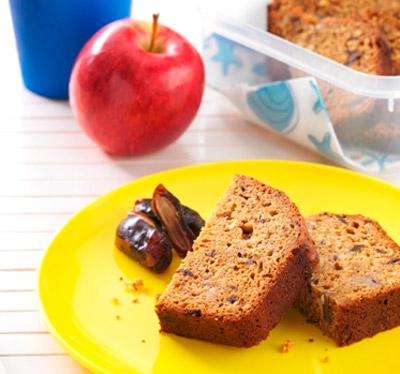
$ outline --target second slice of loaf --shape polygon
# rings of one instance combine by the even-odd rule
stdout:
[[[313,273],[312,281],[301,290],[295,305],[307,318],[307,320],[318,325],[324,333],[332,337],[339,346],[347,345],[400,325],[400,248],[388,235],[376,221],[358,214],[336,214],[325,212],[305,218],[310,233],[316,245],[320,260]]]
[[[232,183],[220,200],[193,246],[193,251],[188,253],[156,306],[162,331],[188,337],[241,347],[249,347],[262,341],[290,307],[299,291],[310,277],[312,269],[318,260],[303,219],[296,207],[284,193],[247,176],[236,175]]]

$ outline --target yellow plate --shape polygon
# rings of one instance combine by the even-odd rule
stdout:
[[[379,181],[341,169],[312,164],[278,161],[245,161],[212,164],[173,170],[149,176],[130,183],[106,194],[80,211],[59,231],[45,253],[38,275],[38,291],[42,313],[51,332],[68,352],[89,369],[98,373],[262,373],[351,373],[400,372],[399,349],[400,327],[344,348],[338,348],[314,326],[307,323],[297,311],[289,311],[267,339],[258,346],[248,349],[242,349],[178,337],[171,334],[160,334],[157,317],[154,312],[155,294],[163,291],[179,261],[175,259],[169,270],[164,275],[156,275],[143,268],[114,247],[114,237],[117,225],[138,198],[151,196],[156,185],[162,183],[185,204],[199,211],[203,217],[207,217],[219,197],[227,187],[234,173],[238,172],[253,176],[287,193],[304,215],[327,210],[340,213],[361,213],[376,219],[396,241],[400,242],[400,190]],[[125,284],[142,277],[145,287],[140,291],[133,291]],[[281,353],[279,347],[288,338],[295,344],[288,353]]]

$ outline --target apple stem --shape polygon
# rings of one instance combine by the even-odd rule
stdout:
[[[152,51],[154,47],[156,37],[157,33],[158,23],[159,14],[153,14],[153,18],[152,33],[151,40],[149,48],[149,52],[153,52]]]

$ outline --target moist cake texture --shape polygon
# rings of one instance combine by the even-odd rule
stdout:
[[[376,221],[358,214],[353,215],[326,213],[322,213],[306,218],[306,223],[311,236],[316,246],[320,261],[314,270],[311,281],[302,289],[294,305],[306,316],[309,321],[316,324],[340,346],[348,345],[364,338],[372,336],[381,331],[387,330],[400,325],[400,247],[393,241]]]
[[[176,272],[166,290],[161,296],[156,308],[162,331],[188,337],[241,347],[248,347],[258,344],[267,337],[269,332],[278,322],[293,303],[298,292],[310,278],[312,269],[316,264],[318,259],[306,228],[304,220],[297,208],[284,193],[247,176],[235,175],[233,181],[221,198],[193,246],[193,251],[189,252]]]
[[[282,36],[286,39],[338,62],[359,71],[370,74],[379,75],[391,75],[392,69],[390,51],[387,45],[386,40],[379,28],[365,18],[355,15],[348,16],[344,18],[336,17],[328,17],[317,23],[315,18],[297,8],[291,11],[285,13],[281,15]]]

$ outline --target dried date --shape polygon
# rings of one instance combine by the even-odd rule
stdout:
[[[160,273],[167,269],[172,260],[172,250],[170,241],[162,230],[148,217],[141,213],[131,212],[128,217],[123,220],[119,225],[117,230],[115,243],[116,247],[146,267],[155,272]]]
[[[180,257],[185,257],[187,252],[191,250],[195,236],[189,227],[184,218],[181,205],[178,199],[167,190],[164,186],[160,184],[157,187],[154,192],[152,202],[152,209],[160,220],[165,228],[169,238],[174,248]]]
[[[181,205],[182,213],[184,220],[190,229],[193,233],[195,237],[197,237],[205,223],[201,216],[194,210],[184,205]],[[152,206],[152,199],[138,199],[135,204],[134,209],[135,212],[140,212],[145,214],[155,222],[157,223],[160,222],[158,217],[152,209],[151,204]]]
[[[117,247],[129,255],[151,270],[157,272],[162,272],[168,267],[172,259],[172,246],[180,257],[184,257],[188,251],[192,249],[193,240],[198,236],[205,222],[197,212],[190,208],[180,204],[179,200],[161,184],[154,190],[153,199],[143,198],[136,201],[132,211],[128,212],[128,216],[119,224],[115,242]]]

